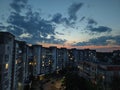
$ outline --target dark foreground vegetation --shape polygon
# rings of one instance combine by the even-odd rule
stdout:
[[[81,77],[76,73],[68,73],[65,75],[65,79],[63,83],[65,86],[66,87],[65,90],[96,90],[96,86],[94,85],[89,81]]]
[[[112,81],[112,82],[109,87],[105,87],[105,82],[103,86],[103,82],[100,80],[98,80],[96,84],[91,82],[91,81],[85,78],[81,77],[78,73],[79,72],[77,68],[66,68],[62,70],[56,73],[56,72],[49,74],[45,75],[43,80],[39,80],[39,78],[34,80],[33,78],[32,88],[29,90],[44,90],[43,86],[47,87],[49,86],[45,86],[47,85],[45,84],[50,82],[53,85],[54,84],[58,81],[60,81],[61,85],[61,89],[54,89],[54,90],[115,90],[120,90],[120,78],[118,77],[119,78],[114,78]],[[52,88],[48,90],[53,90]],[[28,90],[30,89],[26,89],[24,90]]]

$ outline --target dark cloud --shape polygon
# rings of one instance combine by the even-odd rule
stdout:
[[[84,20],[85,18],[85,16],[83,16],[80,20],[80,22]]]
[[[74,27],[72,26],[76,23],[75,22],[71,22],[68,18],[61,16],[63,15],[59,13],[57,13],[54,15],[53,16],[51,20],[51,22],[53,22],[57,24],[62,24],[67,26]]]
[[[21,27],[26,26],[25,23],[24,18],[26,17],[21,15],[20,14],[15,12],[11,12],[10,16],[9,16],[7,21],[8,23],[18,26],[19,27],[23,26]]]
[[[73,3],[68,9],[68,17],[64,17],[61,13],[57,13],[54,15],[53,16],[51,20],[51,22],[53,22],[57,24],[61,24],[72,27],[73,29],[74,27],[74,26],[76,22],[75,22],[77,19],[77,15],[76,15],[80,8],[82,7],[83,3]],[[81,18],[84,19],[84,18],[85,17]]]
[[[35,37],[34,34],[32,38],[21,38],[23,39],[19,38],[20,39],[26,41],[29,43],[33,44],[38,43],[44,43],[57,44],[62,44],[66,42],[66,40],[65,39],[61,40],[63,39],[56,39],[55,36],[51,36],[50,38],[42,37],[39,36],[39,34],[35,34]]]
[[[94,19],[88,18],[87,20],[88,22],[87,23],[88,25],[86,27],[87,31],[86,32],[92,35],[94,34],[98,34],[107,32],[107,33],[112,31],[112,29],[106,26],[100,26],[96,25],[98,24]]]
[[[104,36],[96,38],[91,39],[87,42],[79,42],[73,45],[79,46],[83,46],[94,45],[100,46],[98,45],[120,45],[120,35],[116,36]]]
[[[64,33],[55,32],[57,33],[55,34],[64,35]]]
[[[91,25],[97,25],[97,23],[94,19],[90,19],[90,17],[88,20],[88,24]]]
[[[74,3],[69,7],[68,11],[69,19],[72,20],[77,20],[77,18],[76,14],[83,5],[83,3]]]
[[[65,40],[57,39],[53,36],[52,36],[44,42],[49,43],[60,44],[62,44],[67,41],[64,39]]]
[[[58,13],[54,15],[52,19],[52,21],[58,24],[61,23],[62,19],[62,14]]]
[[[17,12],[21,12],[21,9],[25,8],[26,5],[28,0],[12,0],[14,1],[10,4],[11,8]]]
[[[98,33],[111,32],[113,30],[111,28],[104,26],[93,27],[92,25],[88,26],[87,25],[87,29],[92,32],[95,33],[93,32]]]
[[[10,5],[13,5],[13,6],[10,7],[16,11],[12,11],[9,16],[7,20],[8,26],[4,27],[1,26],[1,28],[5,28],[8,31],[15,35],[18,39],[26,41],[30,43],[35,44],[37,42],[42,42],[51,43],[58,44],[58,43],[60,44],[66,42],[66,40],[60,39],[55,38],[56,33],[55,32],[55,26],[51,23],[52,22],[47,20],[43,18],[42,19],[40,12],[33,12],[33,11],[29,5],[25,6],[23,6],[27,4],[27,0],[14,0],[12,4]],[[24,15],[21,15],[21,12],[24,7],[27,7],[25,8],[26,12]],[[16,6],[14,8],[14,5],[15,3]]]
[[[114,40],[116,40],[116,42],[119,46],[120,44],[120,35],[113,37]]]
[[[39,15],[39,12],[37,16],[37,12],[33,13],[34,12],[29,13],[31,12],[26,13],[26,16],[23,16],[18,13],[14,13],[16,12],[12,13],[11,14],[8,19],[8,23],[9,23],[20,28],[24,28],[23,29],[27,31],[25,32],[33,33],[37,33],[38,32],[42,34],[42,36],[45,36],[46,38],[47,34],[54,34],[54,26],[51,24],[46,20],[42,19]]]

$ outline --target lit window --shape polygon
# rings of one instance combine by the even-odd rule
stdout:
[[[51,62],[51,60],[48,61]]]
[[[42,57],[45,58],[44,54]]]
[[[8,66],[10,65],[6,64],[5,67],[5,69],[8,69]]]
[[[34,65],[36,65],[36,62],[34,62]]]
[[[59,67],[60,66],[57,66],[57,70]]]
[[[29,62],[29,65],[32,65],[32,62]]]
[[[16,65],[18,63],[17,59],[16,61]]]
[[[69,58],[72,60],[73,60],[73,58]]]
[[[42,65],[43,64],[46,62],[42,61]]]
[[[44,67],[44,64],[41,65]]]

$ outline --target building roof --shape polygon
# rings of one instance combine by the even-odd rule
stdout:
[[[9,32],[0,32],[0,35],[9,35],[13,37],[16,37],[14,35]]]

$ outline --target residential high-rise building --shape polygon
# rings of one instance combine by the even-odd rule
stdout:
[[[32,80],[31,79],[33,75],[33,47],[28,45],[27,46],[27,61],[28,67],[27,65],[26,72],[27,70],[26,76],[28,80]]]
[[[0,32],[0,90],[12,90],[13,81],[12,83],[13,79],[13,75],[14,71],[13,73],[13,66],[12,68],[13,64],[14,56],[13,54],[14,50],[14,38],[15,38],[11,33],[5,32]]]
[[[113,52],[113,56],[112,59],[113,57],[112,63],[117,64],[115,65],[120,65],[120,50],[114,50]]]
[[[84,49],[84,60],[87,61],[95,61],[96,59],[96,50]]]
[[[24,83],[26,79],[26,75],[27,71],[26,70],[27,66],[27,62],[26,59],[27,61],[26,56],[27,58],[26,49],[26,43],[23,41],[17,41],[16,39],[15,44],[15,54],[14,52],[15,56],[14,61],[15,59],[14,68],[14,90],[16,90],[20,89],[21,90],[22,89],[23,90],[24,86]]]
[[[79,61],[79,50],[75,48],[73,50],[72,48],[72,53],[74,58],[75,66],[77,66]]]
[[[37,76],[41,74],[41,62],[42,56],[41,58],[42,46],[40,45],[35,45],[31,46],[33,47],[33,76]]]
[[[52,52],[51,48],[49,48],[43,47],[42,50],[42,55],[41,68],[41,74],[46,74],[51,73],[53,68],[52,67],[53,61]]]
[[[56,71],[57,65],[57,47],[52,46],[51,48],[50,46],[50,48],[52,52],[52,72]]]
[[[68,52],[66,48],[61,48],[62,52],[63,60],[63,68],[65,68],[68,61],[68,53],[67,55]]]
[[[67,58],[68,60],[67,56],[68,58],[67,53],[67,49],[65,48],[61,48],[57,49],[57,63],[56,61],[57,65],[57,70],[63,70],[61,69],[65,68],[66,62],[67,64]]]
[[[57,49],[57,70],[62,70],[63,66],[64,58],[64,54],[62,49]]]

